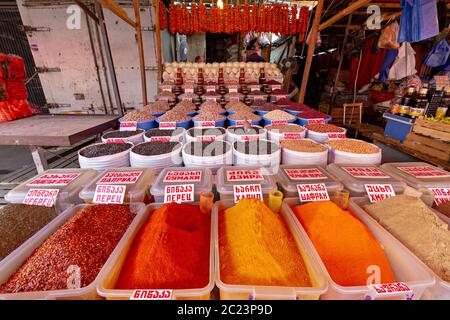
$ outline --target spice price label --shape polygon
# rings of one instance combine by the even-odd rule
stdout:
[[[291,169],[285,168],[284,170],[287,176],[292,180],[313,180],[326,179],[328,178],[323,172],[316,168],[307,168]]]
[[[53,207],[53,206],[58,195],[60,190],[58,189],[29,189],[28,193],[27,194],[22,203],[26,205],[33,205],[38,206]]]
[[[168,171],[165,176],[163,180],[163,182],[171,182],[182,181],[197,182],[201,181],[202,177],[202,171],[198,170],[188,170],[184,171]]]
[[[260,181],[264,180],[263,176],[260,171],[261,170],[229,170],[227,171],[226,172],[226,177],[227,181]]]
[[[128,171],[124,172],[109,172],[104,175],[96,184],[135,184],[138,180],[142,174],[142,171]]]
[[[199,127],[206,128],[214,128],[215,126],[215,121],[200,121],[199,123]]]
[[[249,120],[237,120],[236,122],[236,126],[244,126],[246,122],[248,125],[251,125],[251,121]]]
[[[234,194],[234,202],[236,203],[241,199],[247,198],[250,199],[258,199],[262,201],[263,199],[262,192],[262,188],[260,184],[248,184],[246,185],[235,185],[233,186]]]
[[[236,87],[230,87],[228,89],[230,94],[231,93],[237,93],[238,92],[238,88]]]
[[[387,175],[377,167],[342,167],[342,169],[352,176],[356,178],[389,178],[391,177]]]
[[[329,195],[327,191],[326,185],[323,183],[318,183],[316,184],[299,184],[297,185],[297,189],[299,196],[301,202],[322,201],[326,201],[330,200]]]
[[[110,138],[106,139],[106,141],[107,144],[114,143],[126,143],[127,141],[127,139],[125,138]]]
[[[283,133],[283,139],[286,140],[301,140],[302,138],[302,137],[301,133]]]
[[[288,121],[286,120],[271,120],[271,125],[275,126],[280,125],[287,125],[288,123]]]
[[[196,140],[196,141],[203,142],[211,142],[216,140],[216,136],[212,135],[208,135],[210,136],[198,136]]]
[[[136,131],[137,129],[137,121],[122,121],[124,122],[120,122],[120,131]]]
[[[369,294],[366,295],[365,300],[373,300],[376,298],[384,298],[396,296],[401,295],[405,295],[407,300],[412,300],[414,293],[408,285],[402,282],[397,283],[381,284],[373,284],[368,286],[369,290]]]
[[[439,205],[443,203],[448,202],[450,201],[450,188],[431,188],[431,190],[435,195],[434,202],[435,200],[436,205]]]
[[[65,186],[71,183],[81,175],[80,173],[59,173],[55,174],[44,174],[33,180],[29,183],[28,182],[27,186]]]
[[[194,200],[194,184],[184,184],[182,185],[166,185],[165,188],[164,203],[170,203],[174,202],[178,203],[187,202],[193,202]]]
[[[329,140],[338,139],[345,139],[347,138],[345,133],[328,133],[327,135]]]
[[[431,166],[424,166],[410,167],[404,166],[406,167],[396,167],[400,170],[414,177],[419,178],[446,178],[450,177],[450,174],[435,167]]]
[[[166,289],[136,289],[138,290],[134,290],[133,294],[131,295],[130,300],[169,300],[173,299],[173,291],[171,288],[170,290]]]
[[[391,184],[366,184],[364,185],[369,198],[370,202],[373,203],[389,198],[395,196],[395,192]]]
[[[97,185],[94,194],[93,203],[100,204],[123,204],[126,187],[125,185]]]
[[[159,128],[162,129],[170,130],[172,129],[176,129],[176,122],[160,122],[159,124]]]
[[[154,136],[149,138],[149,142],[171,142],[171,137],[167,136]]]
[[[306,120],[308,121],[308,124],[324,124],[324,119],[322,118],[312,118],[314,119],[310,119]]]
[[[241,140],[244,141],[248,141],[257,140],[255,141],[259,140],[259,136],[255,135],[243,135],[242,137],[241,135]]]

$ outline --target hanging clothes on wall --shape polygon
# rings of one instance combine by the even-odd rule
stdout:
[[[389,71],[388,78],[390,80],[399,80],[417,73],[415,66],[416,65],[415,52],[411,45],[408,43],[403,43],[399,49],[398,55],[392,66]]]
[[[408,42],[412,43],[427,39],[436,36],[439,32],[437,13],[437,6],[435,0],[400,0],[402,8],[402,13],[400,19],[400,25],[398,41],[399,43]]]
[[[424,61],[424,65],[425,64],[431,67],[438,67],[444,65],[445,65],[450,54],[450,46],[447,41],[446,39],[442,39],[438,44],[433,47],[427,56]]]

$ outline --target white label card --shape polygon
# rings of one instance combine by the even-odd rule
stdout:
[[[324,119],[322,118],[315,118],[313,119],[307,119],[309,125],[310,124],[324,124]],[[301,113],[300,116],[301,118]]]
[[[345,133],[328,133],[327,135],[329,140],[338,139],[345,139],[347,138]]]
[[[110,138],[106,139],[106,141],[107,144],[116,143],[126,143],[127,141],[127,139],[125,138]]]
[[[79,177],[82,174],[78,173],[51,173],[45,174],[45,173],[28,183],[27,186],[65,186],[69,184]]]
[[[391,178],[391,177],[376,167],[342,167],[342,169],[352,176],[356,178]]]
[[[450,201],[450,188],[430,188],[431,191],[435,194],[435,198],[434,200],[437,206],[443,203],[448,202]]]
[[[369,198],[370,202],[373,203],[384,200],[388,198],[393,197],[395,196],[395,192],[391,184],[366,184],[364,185]]]
[[[169,130],[172,129],[176,129],[176,122],[160,122],[159,124],[159,128],[161,129],[165,129]]]
[[[302,168],[294,169],[296,168],[288,169],[290,168],[286,168],[284,169],[283,169],[290,180],[313,180],[326,179],[328,178],[323,172],[316,168]]]
[[[408,285],[402,282],[397,283],[379,284],[373,284],[368,286],[369,292],[365,297],[365,300],[373,300],[377,298],[385,298],[403,295],[405,296],[406,300],[412,300],[414,294],[412,290],[408,286]]]
[[[120,131],[136,131],[137,129],[137,121],[124,121],[120,122]]]
[[[216,125],[215,121],[200,121],[198,122],[199,126],[199,127],[206,128],[214,128]]]
[[[287,133],[283,133],[283,139],[286,140],[301,140],[302,138],[302,137],[301,133],[293,133],[285,132]]]
[[[202,178],[202,172],[201,170],[197,170],[175,171],[169,170],[166,174],[163,180],[163,182],[172,182],[176,181],[191,182],[200,182]]]
[[[135,184],[138,180],[142,174],[142,171],[126,171],[124,172],[108,172],[95,184]]]
[[[330,200],[329,195],[327,191],[326,185],[323,183],[318,183],[316,184],[299,184],[297,185],[297,189],[299,196],[301,202],[322,201],[326,201]]]
[[[93,203],[100,204],[123,204],[126,189],[126,185],[103,185],[97,184],[96,189],[94,194]]]
[[[234,202],[236,203],[241,199],[247,198],[250,199],[258,199],[262,201],[263,199],[262,192],[262,188],[260,184],[248,184],[244,185],[233,185],[234,195]]]
[[[257,170],[230,170],[226,171],[226,180],[229,181],[260,181],[264,180],[264,178],[260,170],[256,169]]]
[[[33,205],[38,206],[53,207],[60,190],[58,189],[29,189],[28,193],[27,194],[22,203],[26,205]]]
[[[164,203],[170,203],[174,202],[176,203],[189,202],[193,202],[194,200],[194,184],[184,184],[180,185],[165,185]]]
[[[432,166],[412,166],[410,167],[406,166],[404,167],[396,167],[400,170],[414,177],[419,178],[434,178],[441,177],[445,178],[450,177],[449,173]]]
[[[171,289],[136,289],[138,290],[134,290],[133,294],[131,295],[130,300],[169,300],[173,299],[173,290]]]

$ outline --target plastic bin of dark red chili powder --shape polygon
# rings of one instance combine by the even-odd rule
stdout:
[[[184,203],[180,204],[174,203],[167,204],[157,203],[148,205],[144,214],[138,218],[138,224],[119,246],[117,251],[106,264],[100,273],[97,288],[98,294],[107,299],[130,299],[144,292],[134,290],[141,289],[159,289],[161,293],[168,292],[164,289],[174,289],[169,299],[198,300],[209,300],[211,292],[214,287],[214,245],[211,221],[211,212],[201,212],[198,202],[188,204]]]
[[[98,274],[111,255],[117,255],[118,245],[133,229],[144,212],[145,207],[143,203],[134,203],[129,206],[121,205],[93,205],[81,204],[70,208],[61,214],[35,235],[33,241],[28,242],[17,255],[0,266],[0,299],[12,300],[51,299],[99,299],[96,289]]]

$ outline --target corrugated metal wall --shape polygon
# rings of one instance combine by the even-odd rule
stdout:
[[[17,7],[11,6],[0,7],[0,52],[8,54],[15,54],[22,57],[25,61],[26,70],[28,78],[34,77],[27,82],[28,101],[42,107],[46,104],[45,96],[41,84],[40,80],[38,75],[35,75],[35,65],[27,37],[22,28],[23,24]]]

